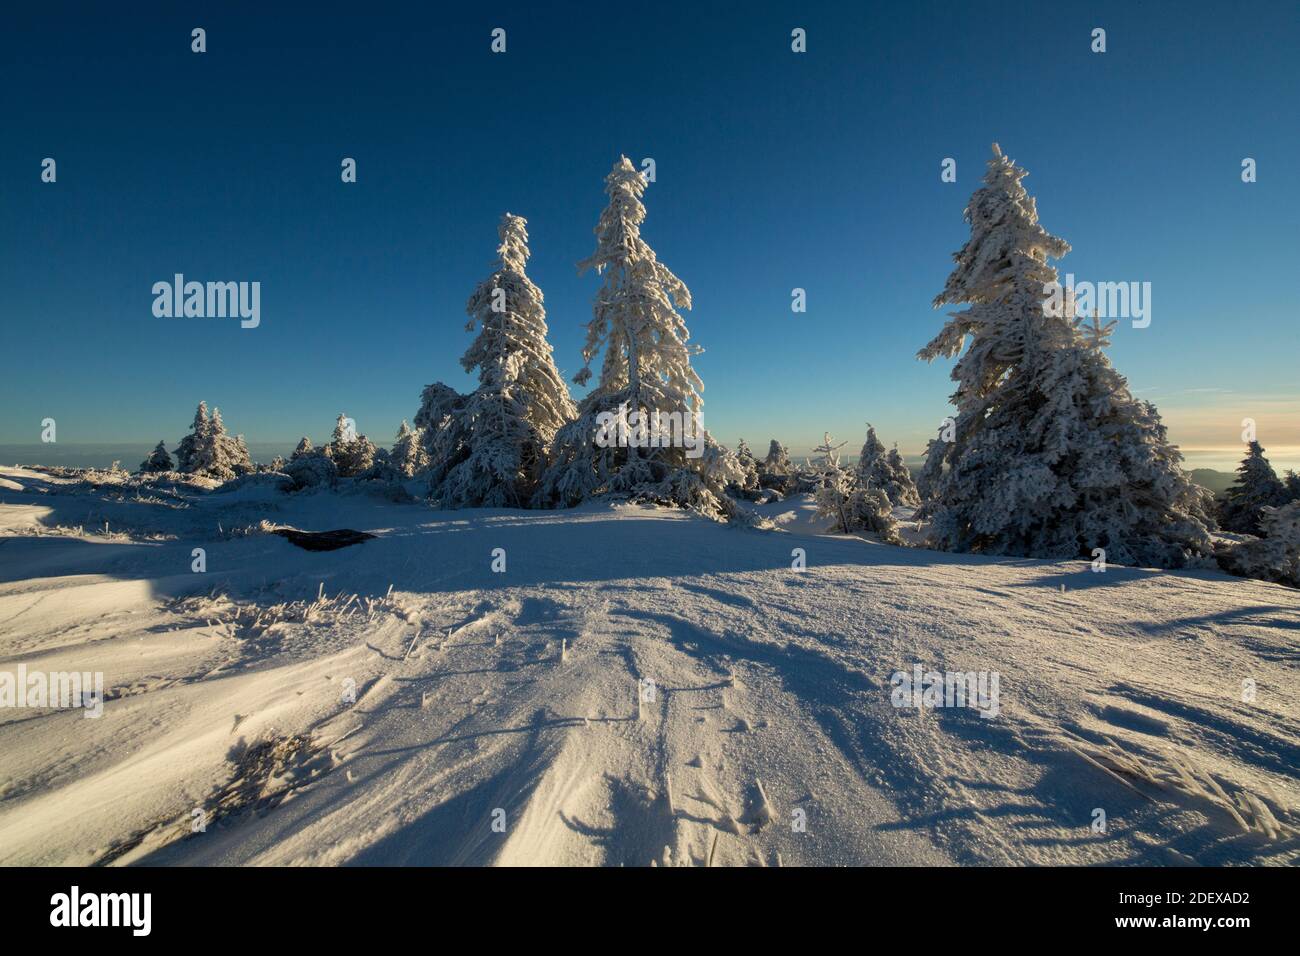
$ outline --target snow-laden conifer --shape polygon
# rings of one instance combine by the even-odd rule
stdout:
[[[419,429],[412,429],[405,420],[402,420],[390,456],[390,461],[403,477],[410,478],[428,466],[428,456],[423,444],[422,436]]]
[[[478,372],[479,385],[473,393],[452,404],[446,413],[455,420],[440,441],[455,437],[454,446],[438,449],[437,485],[431,485],[430,495],[446,507],[525,507],[530,503],[547,462],[547,449],[557,430],[577,413],[554,362],[547,334],[542,292],[525,274],[529,252],[525,218],[506,213],[499,226],[498,261],[494,272],[479,284],[467,303],[468,330],[478,329],[478,334],[460,361],[467,372]]]
[[[968,303],[968,310],[952,314],[939,335],[919,353],[925,359],[961,354],[954,368],[956,419],[951,442],[942,434],[931,445],[925,473],[932,543],[945,549],[1041,557],[1088,557],[1100,547],[1112,563],[1168,567],[1207,563],[1211,554],[1209,498],[1180,468],[1181,455],[1171,443],[1153,405],[1135,400],[1102,351],[1112,326],[1080,326],[1067,296],[1059,309],[1044,309],[1057,275],[1046,259],[1063,255],[1070,247],[1040,227],[1035,204],[1020,183],[1025,173],[995,147],[987,175],[965,211],[972,238],[954,257],[957,265],[934,305]]]
[[[325,455],[335,463],[339,477],[358,477],[373,465],[376,447],[364,434],[356,434],[354,423],[342,412],[337,418],[330,442],[323,449]]]
[[[736,487],[744,493],[758,488],[758,462],[744,439],[739,438],[735,453],[735,457],[744,477]]]
[[[768,453],[763,463],[763,473],[771,475],[782,476],[790,474],[791,466],[787,448],[776,439],[771,439]]]
[[[284,473],[292,479],[296,490],[315,487],[332,487],[337,484],[338,468],[335,462],[322,451],[316,450],[293,456],[284,467]]]
[[[1285,473],[1283,481],[1289,500],[1300,500],[1300,475],[1293,470],[1288,469]]]
[[[734,456],[715,442],[700,425],[702,383],[690,362],[699,349],[688,343],[689,332],[677,308],[691,308],[691,297],[686,285],[661,262],[639,233],[646,212],[641,200],[647,181],[626,157],[621,157],[605,180],[609,203],[598,220],[596,250],[579,268],[595,270],[604,280],[596,296],[583,353],[584,367],[574,379],[581,386],[591,379],[591,363],[603,352],[603,363],[597,385],[580,404],[577,418],[557,432],[552,464],[543,477],[538,496],[540,502],[567,506],[606,492],[693,508],[715,517],[736,515],[736,504],[724,494],[726,486],[745,480]],[[674,421],[688,429],[702,454],[688,455],[685,442],[661,437],[657,448],[642,443],[649,428],[642,415],[659,416],[658,422]],[[612,418],[637,423],[621,441],[601,426]]]
[[[165,442],[160,440],[151,453],[141,464],[140,471],[144,473],[158,473],[171,471],[173,467],[172,459],[165,446]]]
[[[856,466],[856,472],[860,484],[877,488],[884,492],[893,505],[917,506],[920,501],[914,482],[896,447],[887,452],[877,436],[873,426],[868,423],[868,432]]]
[[[209,445],[207,458],[211,463],[206,470],[207,476],[224,480],[250,473],[254,470],[252,461],[242,435],[231,435],[227,433],[219,408],[213,407],[207,436]]]
[[[1235,574],[1288,585],[1292,587],[1300,587],[1300,501],[1292,501],[1279,507],[1262,505],[1258,517],[1259,538],[1249,538],[1220,554],[1219,561],[1224,569]]]
[[[1292,499],[1287,487],[1277,476],[1258,441],[1250,441],[1246,455],[1237,469],[1237,479],[1223,494],[1218,506],[1219,525],[1226,531],[1256,535],[1261,533],[1260,522],[1263,508],[1280,506]]]
[[[893,504],[915,507],[919,506],[921,499],[910,470],[904,461],[896,445],[889,450],[885,460],[886,468],[891,479],[887,487],[883,489]]]
[[[253,471],[253,466],[242,436],[230,436],[225,429],[220,410],[214,408],[210,416],[205,402],[199,402],[191,432],[182,439],[176,451],[177,471],[220,480],[227,480]]]
[[[860,480],[860,476],[839,464],[839,451],[846,443],[833,444],[833,439],[826,433],[822,444],[813,450],[816,454],[810,465],[819,473],[814,494],[818,517],[830,519],[830,531],[846,534],[861,532],[871,533],[890,543],[902,543],[891,510],[891,503],[882,489]]]
[[[839,450],[845,446],[848,442],[842,441],[837,444],[832,444],[834,438],[828,433],[824,433],[823,443],[811,449],[814,453],[809,462],[810,467],[818,473],[825,474],[839,468]]]
[[[209,413],[205,401],[200,401],[189,433],[181,439],[176,450],[176,470],[185,473],[192,473],[205,467],[208,462],[200,460],[200,456],[206,453],[210,445],[209,435],[210,429]]]

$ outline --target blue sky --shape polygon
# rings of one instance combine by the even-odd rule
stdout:
[[[440,4],[222,4],[46,5],[5,13],[0,38],[4,147],[0,152],[0,443],[37,442],[42,417],[57,419],[60,443],[178,441],[201,398],[221,407],[227,424],[256,443],[326,437],[340,410],[385,443],[432,380],[470,388],[457,360],[468,344],[463,303],[493,265],[497,218],[507,210],[529,219],[532,279],[544,290],[556,360],[568,377],[575,371],[597,279],[574,268],[591,251],[605,173],[620,154],[657,161],[643,236],[695,294],[687,322],[700,346],[706,426],[727,444],[744,435],[758,451],[774,436],[802,454],[828,429],[856,450],[868,421],[906,453],[917,452],[947,410],[949,364],[923,365],[913,357],[943,321],[930,305],[968,233],[960,214],[995,140],[1024,167],[1044,225],[1075,248],[1059,265],[1081,279],[1152,282],[1152,326],[1119,329],[1110,356],[1137,392],[1158,404],[1176,442],[1235,458],[1241,417],[1255,417],[1276,465],[1300,461],[1300,391],[1296,385],[1296,241],[1300,22],[1293,4],[1127,3],[497,5],[459,14]],[[260,280],[262,326],[245,331],[234,321],[154,318],[151,285],[178,272],[197,280]],[[340,183],[342,157],[356,157],[359,183]],[[192,27],[207,29],[208,53],[190,53]],[[489,53],[490,31],[507,29],[507,54]],[[808,53],[790,52],[791,28],[807,29]],[[40,183],[40,161],[57,159],[58,183]],[[808,313],[791,313],[790,290],[807,289]],[[958,183],[940,182],[942,158],[957,159]],[[1090,52],[1090,30],[1107,29],[1107,53]],[[1255,157],[1259,182],[1242,184],[1239,164]]]

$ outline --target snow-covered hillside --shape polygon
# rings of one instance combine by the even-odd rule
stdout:
[[[820,534],[807,498],[765,507],[780,531],[742,530],[670,510],[593,503],[571,511],[437,510],[360,495],[284,493],[254,484],[232,493],[120,493],[20,469],[0,469],[0,672],[103,672],[107,700],[98,720],[77,709],[0,708],[0,863],[303,864],[1205,864],[1298,862],[1300,715],[1294,692],[1300,648],[1300,591],[1212,572],[1167,572],[946,554]],[[996,672],[1001,693],[995,718],[967,708],[907,709],[891,705],[891,674],[927,670]],[[312,553],[256,528],[261,520],[303,529],[355,528],[378,537],[341,550]],[[194,548],[205,549],[206,571],[193,572]],[[794,549],[805,551],[807,570],[793,570]]]

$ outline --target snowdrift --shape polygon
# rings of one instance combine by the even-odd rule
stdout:
[[[1175,572],[943,554],[821,534],[805,496],[762,507],[780,531],[731,528],[677,511],[595,504],[569,511],[450,510],[326,492],[286,495],[268,487],[221,495],[195,488],[154,495],[94,486],[33,471],[0,468],[0,672],[102,672],[106,699],[97,720],[75,707],[0,707],[0,864],[589,864],[596,865],[1295,864],[1300,726],[1293,692],[1300,634],[1300,591],[1209,571]],[[920,665],[927,671],[999,674],[998,716],[963,707],[895,707],[893,675]],[[310,531],[349,528],[375,535],[356,546],[314,553],[258,529],[261,523]]]

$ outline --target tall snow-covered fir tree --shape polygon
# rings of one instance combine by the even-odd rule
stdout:
[[[1260,521],[1263,507],[1276,507],[1286,504],[1292,497],[1284,483],[1277,476],[1258,441],[1250,441],[1247,453],[1238,468],[1236,481],[1224,493],[1218,505],[1218,520],[1223,529],[1232,532],[1256,535],[1261,533]]]
[[[957,410],[953,440],[932,440],[925,472],[932,543],[943,549],[1054,558],[1088,557],[1100,547],[1112,563],[1165,567],[1208,564],[1212,551],[1208,530],[1212,523],[1208,493],[1187,479],[1154,406],[1135,400],[1102,351],[1111,327],[1080,327],[1067,296],[1063,309],[1044,308],[1057,275],[1046,259],[1065,255],[1070,246],[1040,227],[1035,203],[1020,183],[1026,172],[1006,158],[995,144],[986,176],[965,210],[972,237],[954,257],[957,265],[934,304],[969,304],[967,310],[951,314],[943,329],[918,355],[925,360],[960,355],[951,374],[958,386],[951,399]]]
[[[165,441],[160,441],[148,457],[142,462],[139,470],[143,473],[158,473],[171,471],[173,467],[172,459],[165,446]]]
[[[552,465],[545,473],[537,498],[542,503],[569,506],[596,495],[608,493],[692,508],[712,517],[737,516],[740,509],[724,492],[728,484],[741,484],[745,477],[734,456],[710,437],[700,424],[703,385],[690,362],[699,349],[688,344],[689,332],[677,308],[691,308],[691,295],[684,283],[661,262],[639,233],[646,214],[641,198],[648,182],[626,157],[619,158],[605,181],[609,201],[595,228],[597,243],[593,255],[578,265],[603,277],[583,351],[584,367],[573,380],[581,386],[591,380],[591,362],[604,351],[598,384],[579,405],[577,418],[557,432]],[[643,416],[680,423],[691,432],[692,454],[687,454],[686,441],[661,436],[651,445],[650,425]],[[613,418],[630,424],[615,441],[603,425]]]
[[[460,361],[467,372],[478,371],[479,387],[467,397],[456,396],[440,414],[453,420],[433,424],[443,432],[434,436],[436,463],[429,495],[445,507],[528,507],[547,463],[548,448],[557,430],[577,413],[554,361],[547,334],[542,291],[527,277],[528,241],[525,218],[506,213],[499,224],[498,260],[494,272],[478,285],[467,303],[468,329],[479,333]],[[437,391],[430,397],[426,388],[426,398],[451,398]]]
[[[868,423],[868,432],[857,463],[856,472],[860,483],[877,488],[884,492],[892,505],[919,506],[920,499],[910,474],[896,448],[887,453],[875,432],[874,427]]]

